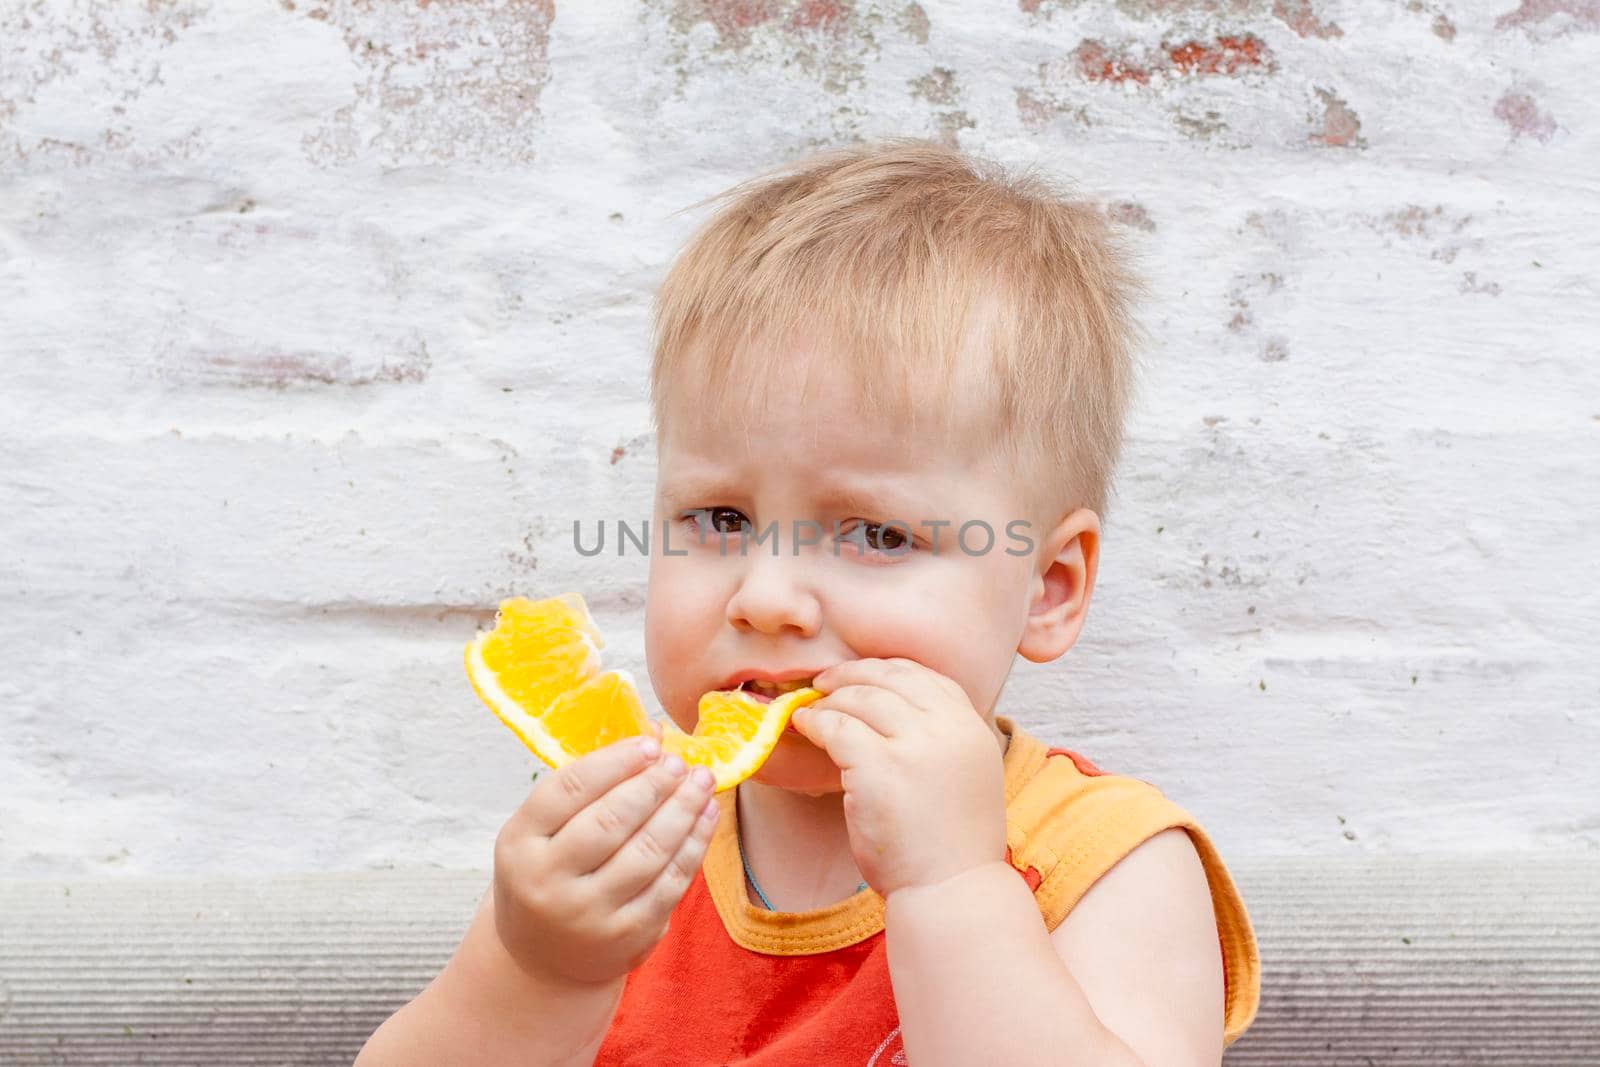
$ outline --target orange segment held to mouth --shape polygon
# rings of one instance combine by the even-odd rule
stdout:
[[[601,671],[603,639],[579,593],[569,593],[536,601],[521,596],[501,601],[493,629],[479,633],[465,648],[466,671],[475,693],[536,756],[554,769],[625,737],[656,732],[656,724],[646,713],[631,675],[625,670]],[[710,691],[700,697],[696,727],[691,735],[665,719],[659,724],[662,749],[713,772],[716,792],[728,789],[755,773],[777,745],[796,709],[822,698],[823,693],[807,685],[764,701],[742,689]]]

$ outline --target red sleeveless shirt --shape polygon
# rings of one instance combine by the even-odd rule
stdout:
[[[733,790],[717,794],[723,811],[702,867],[671,915],[667,934],[643,963],[628,975],[616,1013],[596,1057],[596,1067],[736,1065],[743,1067],[887,1067],[906,1064],[887,963],[883,899],[870,888],[823,908],[802,912],[772,912],[750,902],[738,849]],[[1259,961],[1254,935],[1242,900],[1207,835],[1187,813],[1137,777],[1107,774],[1073,751],[1048,747],[999,715],[995,725],[1011,738],[1004,756],[1007,859],[1032,889],[1048,928],[1053,931],[1095,880],[1146,839],[1169,827],[1184,827],[1197,848],[1212,891],[1225,984],[1225,1044],[1231,1044],[1253,1020],[1259,1000]]]

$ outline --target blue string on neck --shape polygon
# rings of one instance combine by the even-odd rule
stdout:
[[[735,787],[735,814],[736,840],[745,874],[751,887],[766,908],[773,911],[777,910],[766,897],[755,880],[742,846],[742,827],[739,822],[737,814],[737,787]],[[861,881],[858,886],[856,892],[867,889],[869,884],[865,881]]]

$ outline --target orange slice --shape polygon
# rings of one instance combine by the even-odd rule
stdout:
[[[698,704],[696,725],[692,734],[686,734],[670,722],[665,722],[661,742],[664,750],[679,755],[688,764],[707,766],[715,776],[714,792],[730,788],[756,772],[776,747],[795,710],[821,699],[824,694],[815,688],[803,687],[780,695],[765,703],[743,690],[713,691],[703,694]]]
[[[763,702],[743,690],[706,692],[699,700],[695,730],[688,735],[667,719],[657,723],[647,716],[631,674],[624,670],[602,671],[599,651],[605,643],[580,594],[570,593],[533,602],[522,596],[502,601],[492,630],[479,633],[465,648],[466,671],[474,691],[537,757],[556,769],[587,753],[629,736],[658,733],[664,750],[679,755],[686,763],[708,767],[715,777],[715,791],[727,790],[755,773],[777,745],[794,711],[823,697],[822,692],[806,686]]]

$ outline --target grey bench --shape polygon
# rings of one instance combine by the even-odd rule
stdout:
[[[51,1064],[349,1064],[369,1034],[435,974],[453,950],[487,882],[486,872],[391,871],[265,878],[0,881],[0,1063],[12,1067]],[[1600,1057],[1600,855],[1488,855],[1459,857],[1243,858],[1228,861],[1254,922],[1263,961],[1263,996],[1256,1022],[1225,1056],[1227,1065],[1413,1064],[1598,1065]]]

